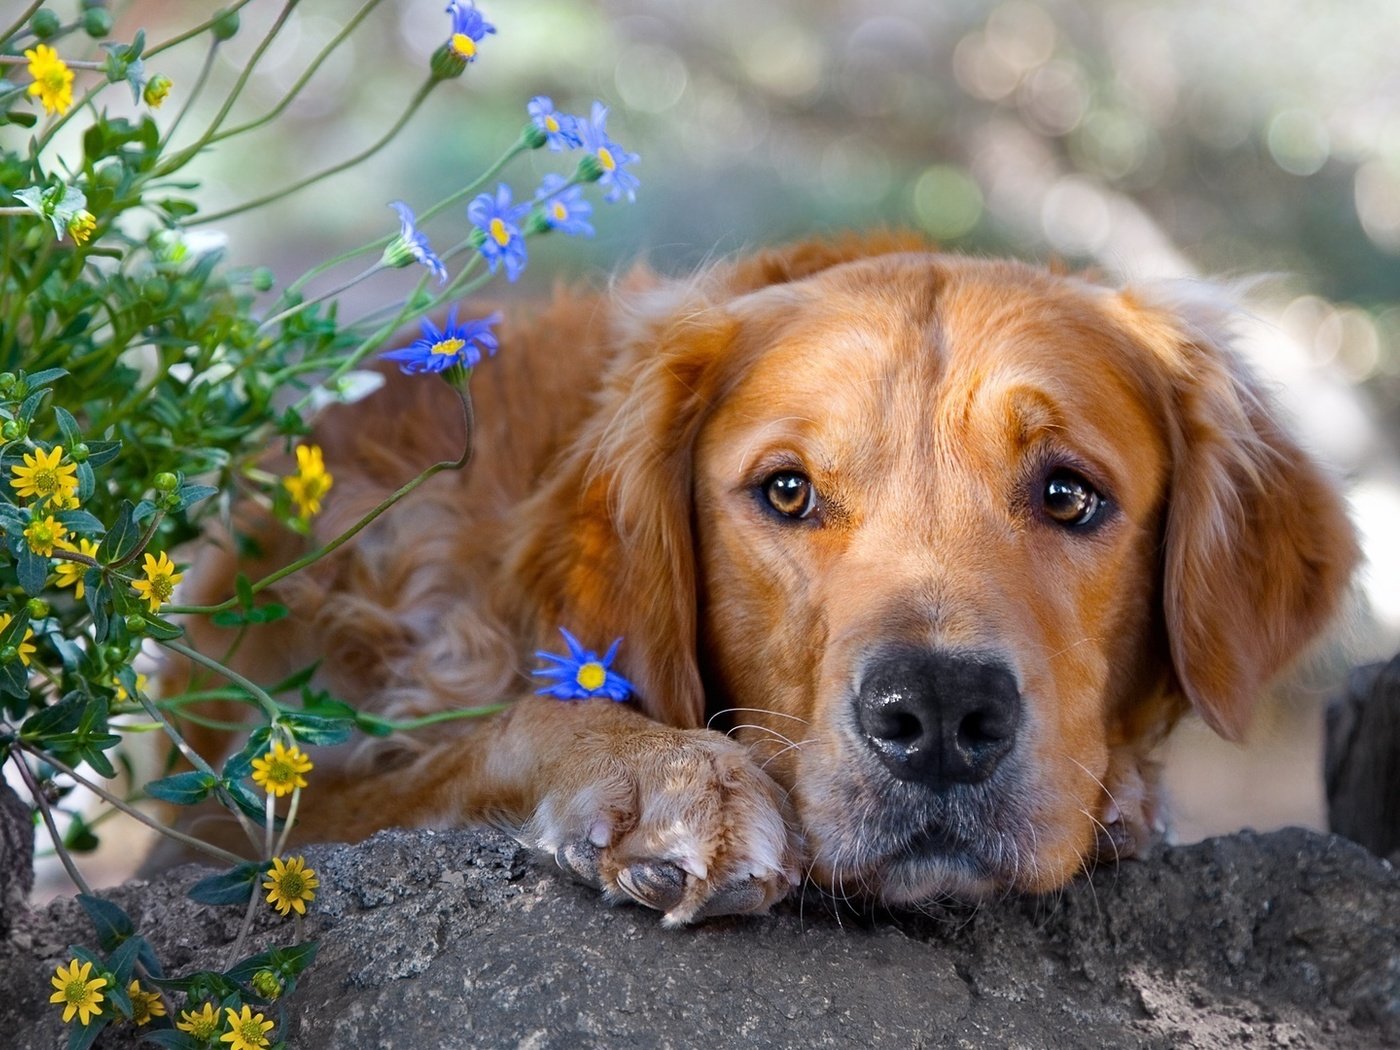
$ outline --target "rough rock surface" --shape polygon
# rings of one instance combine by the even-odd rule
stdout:
[[[685,931],[663,931],[655,914],[630,906],[612,908],[497,834],[475,831],[383,833],[359,846],[326,846],[307,851],[323,882],[305,928],[321,945],[319,959],[286,1002],[290,1045],[298,1048],[617,1047],[1206,1047],[1369,1048],[1400,1044],[1400,872],[1341,838],[1291,830],[1265,835],[1241,834],[1159,853],[1079,881],[1054,898],[1010,900],[973,909],[907,913],[836,911],[812,894],[763,918],[713,921]],[[64,1044],[58,1010],[47,1003],[49,975],[72,941],[91,941],[88,923],[72,899],[21,917],[0,952],[0,1043],[47,1048]],[[239,908],[206,909],[182,897],[202,869],[185,868],[152,884],[135,882],[112,892],[176,972],[221,963],[241,917]],[[289,925],[263,908],[253,949],[288,940]],[[129,1045],[108,1032],[98,1046]]]

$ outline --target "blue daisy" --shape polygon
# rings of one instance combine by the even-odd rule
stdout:
[[[511,189],[503,183],[498,185],[494,199],[488,192],[478,196],[468,205],[467,213],[470,220],[484,236],[477,248],[487,261],[490,271],[495,273],[500,263],[504,260],[508,280],[514,282],[526,266],[527,256],[524,236],[519,223],[530,210],[530,204],[513,205]]]
[[[380,354],[385,359],[399,362],[401,371],[407,374],[424,373],[440,373],[456,364],[471,369],[481,361],[483,350],[488,355],[494,355],[499,346],[497,337],[490,329],[501,322],[502,315],[498,312],[483,318],[469,320],[461,324],[456,323],[457,306],[449,312],[446,325],[440,329],[428,318],[423,319],[421,326],[423,335],[409,346]]]
[[[444,263],[431,249],[426,234],[416,228],[416,217],[411,208],[401,201],[392,201],[389,206],[395,209],[399,216],[401,224],[400,234],[385,250],[383,260],[391,266],[405,266],[412,261],[416,261],[438,277],[439,284],[445,283],[448,276]]]
[[[625,195],[629,202],[635,201],[635,191],[639,183],[637,177],[626,170],[627,165],[637,162],[640,156],[625,150],[607,135],[606,128],[608,109],[602,102],[594,101],[589,120],[578,120],[577,128],[584,148],[595,157],[601,170],[596,181],[609,189],[603,198],[609,202],[615,202]]]
[[[550,173],[544,177],[534,199],[541,205],[542,212],[550,227],[571,236],[594,236],[594,227],[587,221],[592,211],[591,203],[584,198],[582,186],[575,185],[565,189],[568,180],[560,174]]]
[[[552,662],[553,666],[532,671],[539,678],[556,679],[555,683],[537,691],[538,695],[544,695],[564,700],[579,700],[603,698],[618,702],[626,701],[633,692],[633,687],[624,677],[609,669],[623,639],[617,638],[602,657],[591,651],[585,650],[576,638],[566,629],[561,626],[560,631],[568,645],[569,655],[565,656],[540,650],[535,653],[537,658]]]
[[[452,17],[452,27],[449,45],[454,52],[467,62],[474,61],[477,53],[477,45],[484,36],[496,32],[495,27],[486,21],[476,9],[473,0],[467,0],[464,5],[457,0],[449,0],[446,10]]]
[[[576,148],[582,143],[577,130],[578,118],[557,111],[551,99],[546,96],[536,96],[527,104],[527,111],[534,125],[544,133],[546,146],[553,151],[559,151]]]

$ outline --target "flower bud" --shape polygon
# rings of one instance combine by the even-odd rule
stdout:
[[[526,237],[550,232],[554,227],[543,209],[535,209],[528,217],[522,231]]]
[[[18,649],[12,645],[8,645],[0,648],[0,665],[6,665],[13,662],[19,655]]]
[[[548,136],[545,130],[537,125],[533,121],[526,124],[522,132],[522,140],[528,149],[540,149],[548,143]]]
[[[80,245],[87,242],[96,228],[96,220],[94,215],[85,209],[81,209],[70,218],[67,225],[67,231],[74,243]]]
[[[57,14],[46,8],[42,8],[35,13],[30,20],[29,29],[39,40],[48,40],[55,36],[61,28],[61,20]]]
[[[142,285],[142,296],[148,302],[154,304],[162,303],[168,298],[170,291],[170,282],[161,276],[152,276],[144,281]]]
[[[143,100],[151,109],[158,109],[169,94],[173,84],[170,78],[163,74],[156,74],[147,81],[142,93]]]
[[[473,248],[478,248],[485,243],[487,236],[486,231],[479,227],[475,227],[468,236],[467,241],[469,246]]]
[[[604,175],[605,169],[597,156],[591,153],[587,153],[579,160],[575,174],[575,178],[582,182],[596,182]]]
[[[159,506],[164,510],[173,512],[180,509],[181,499],[178,493],[172,492],[163,496],[157,501]]]
[[[467,67],[468,60],[449,44],[444,43],[432,55],[430,66],[431,72],[434,78],[440,80],[459,78]]]
[[[13,372],[7,372],[0,373],[0,394],[8,394],[13,390],[17,378]]]
[[[139,635],[145,632],[146,626],[145,618],[139,613],[131,613],[126,616],[124,620],[128,632],[133,635]]]
[[[240,17],[237,11],[225,11],[216,17],[211,28],[215,39],[219,41],[226,41],[236,35],[240,27]]]
[[[252,284],[254,289],[259,292],[265,292],[270,290],[275,284],[275,276],[272,270],[267,267],[258,267],[253,271],[252,278]]]
[[[271,970],[264,969],[256,972],[251,979],[251,985],[258,994],[269,1001],[274,1001],[281,997],[286,985],[279,976]]]
[[[86,462],[90,455],[90,450],[87,444],[82,442],[77,442],[70,451],[70,457],[76,463]]]
[[[99,7],[91,7],[84,11],[82,18],[82,25],[85,32],[94,39],[99,39],[110,34],[113,24],[112,15],[107,11]]]
[[[28,426],[23,420],[8,420],[0,428],[0,437],[7,441],[13,441],[21,439],[27,434]]]
[[[51,608],[47,602],[39,598],[35,597],[29,599],[26,606],[31,620],[39,620],[48,616]]]
[[[178,479],[176,475],[170,472],[160,472],[153,479],[153,485],[159,492],[168,493],[174,491],[178,484]]]

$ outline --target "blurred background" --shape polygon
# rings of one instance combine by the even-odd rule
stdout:
[[[541,295],[558,279],[592,279],[639,259],[675,273],[713,256],[813,232],[883,224],[920,228],[952,250],[1062,261],[1119,279],[1268,277],[1250,295],[1243,345],[1295,418],[1306,442],[1344,478],[1370,557],[1343,646],[1329,646],[1272,706],[1247,750],[1224,745],[1197,726],[1184,727],[1166,753],[1181,840],[1235,828],[1324,823],[1319,771],[1320,705],[1350,663],[1378,659],[1400,645],[1400,39],[1400,6],[1392,0],[1159,0],[1006,0],[482,0],[481,12],[498,27],[462,78],[439,87],[403,134],[365,165],[248,217],[217,224],[233,264],[270,265],[284,281],[336,253],[396,228],[387,201],[401,198],[420,211],[478,174],[516,138],[531,95],[551,94],[561,109],[582,114],[595,97],[613,106],[609,132],[641,157],[637,204],[597,205],[595,239],[539,238],[520,284],[490,294]],[[274,125],[220,146],[199,164],[204,211],[232,207],[358,152],[395,121],[449,30],[443,0],[381,2]],[[302,0],[261,62],[237,112],[254,117],[274,105],[359,5],[346,0]],[[256,0],[242,10],[242,31],[221,49],[205,99],[220,99],[284,5]],[[118,8],[118,39],[145,25],[157,40],[219,5],[149,0]],[[162,120],[197,76],[205,47],[191,43],[150,65],[176,82]],[[565,161],[540,150],[503,173],[520,198]],[[371,304],[395,290],[392,277],[356,292]],[[444,243],[461,237],[462,218],[444,216]],[[199,129],[198,107],[181,131]]]

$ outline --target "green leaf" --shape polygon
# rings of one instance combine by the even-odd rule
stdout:
[[[0,694],[14,697],[27,699],[29,695],[27,671],[20,660],[17,659],[8,664],[0,665]]]
[[[296,712],[290,712],[282,717],[279,721],[290,729],[298,740],[313,745],[333,745],[342,743],[350,738],[354,731],[354,721],[347,718],[333,718]]]
[[[156,640],[169,640],[181,637],[184,633],[183,629],[168,621],[146,611],[144,615],[146,633]]]
[[[290,613],[287,607],[278,603],[269,603],[251,610],[247,615],[248,621],[253,624],[268,624],[288,617]]]
[[[219,874],[206,877],[195,883],[186,894],[197,903],[213,905],[247,904],[255,888],[255,884],[261,877],[267,864],[263,862],[246,862]]]
[[[260,826],[266,827],[266,797],[254,792],[243,780],[224,781],[222,786],[239,810]],[[275,829],[280,829],[285,823],[281,817],[274,817],[273,825]]]
[[[37,412],[42,402],[49,392],[43,388],[35,391],[28,396],[22,404],[17,417],[25,423],[30,423]]]
[[[204,800],[215,790],[219,783],[217,778],[202,771],[189,771],[166,777],[147,784],[145,791],[152,797],[179,805],[192,805]]]
[[[216,494],[220,491],[216,487],[205,485],[183,485],[178,491],[179,502],[174,509],[178,511],[184,510],[193,504]]]
[[[249,957],[237,963],[227,971],[227,976],[235,981],[246,982],[261,970],[271,970],[289,982],[293,980],[312,964],[318,951],[318,941],[309,941],[285,947],[274,948]]]
[[[103,465],[115,458],[119,454],[122,442],[118,441],[93,441],[88,443],[89,450],[87,464],[94,467]]]
[[[95,475],[90,462],[77,463],[77,471],[78,487],[76,493],[77,497],[81,502],[90,499],[96,489],[96,482]]]
[[[95,640],[100,643],[106,641],[109,633],[110,625],[109,607],[112,603],[112,587],[100,568],[92,568],[84,576],[86,602],[93,619],[93,631]]]
[[[209,1044],[204,1041],[195,1039],[192,1035],[175,1029],[153,1029],[142,1034],[142,1041],[172,1050],[207,1050]]]
[[[42,745],[46,741],[63,734],[73,733],[81,722],[85,705],[78,693],[74,693],[59,702],[39,710],[26,719],[20,730],[20,738],[27,743]]]
[[[54,411],[56,419],[63,434],[66,447],[70,454],[73,448],[82,441],[82,434],[75,419],[70,412],[60,406],[55,406]]]
[[[46,589],[49,565],[49,559],[36,553],[25,545],[18,552],[16,559],[16,571],[20,585],[28,595],[37,596]]]
[[[237,597],[241,607],[246,610],[253,608],[255,596],[253,591],[251,582],[245,573],[239,572],[236,578],[235,585]]]
[[[105,535],[98,549],[97,559],[104,564],[110,564],[126,557],[135,549],[141,538],[141,532],[134,522],[134,508],[130,500],[123,500],[118,511],[117,517]]]
[[[87,853],[97,849],[100,844],[99,838],[91,829],[80,813],[71,813],[69,824],[64,834],[64,845],[70,852]]]
[[[41,370],[25,376],[26,387],[31,391],[36,391],[43,387],[47,387],[59,379],[69,375],[68,370],[60,367]]]
[[[96,1017],[86,1026],[74,1023],[69,1028],[66,1050],[88,1050],[113,1018],[105,1013]]]
[[[102,522],[89,512],[81,510],[69,510],[59,512],[55,516],[58,521],[67,527],[69,531],[84,536],[89,536],[100,534],[104,529]]]
[[[135,934],[135,927],[129,916],[116,904],[99,897],[80,893],[77,899],[93,925],[100,945],[106,951],[112,951]]]

